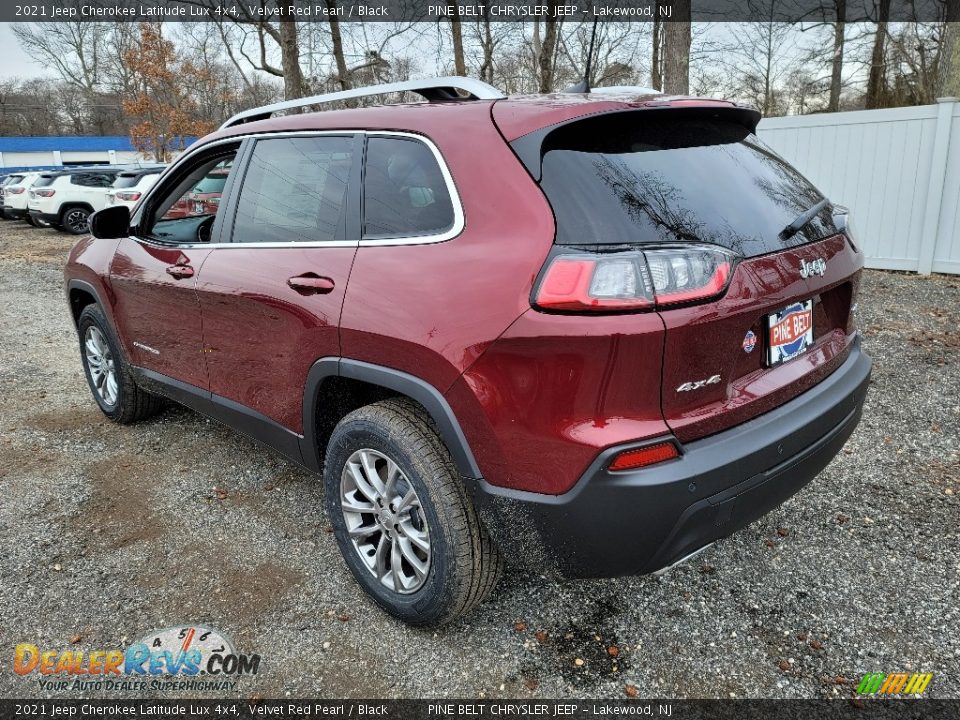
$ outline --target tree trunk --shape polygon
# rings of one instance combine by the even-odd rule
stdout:
[[[691,9],[690,0],[677,0],[673,4],[673,12],[669,22],[665,23],[664,35],[663,84],[664,93],[674,95],[685,95],[689,93],[689,62],[691,39]]]
[[[937,82],[937,97],[955,96],[960,93],[960,0],[947,0],[942,44],[940,52]]]
[[[288,19],[285,12],[281,15],[279,25],[281,60],[284,82],[284,94],[286,101],[304,97],[304,83],[299,61],[299,50],[296,20]]]
[[[837,17],[834,24],[834,39],[831,72],[831,80],[829,100],[827,109],[830,113],[839,111],[839,106],[842,82],[842,74],[845,33],[845,18],[846,0],[835,0],[835,8],[837,12]]]
[[[467,75],[462,36],[462,29],[460,17],[460,5],[452,4],[453,14],[450,19],[451,27],[451,32],[454,54],[454,65],[455,75],[463,77]]]
[[[553,91],[554,75],[554,52],[557,40],[557,21],[553,19],[545,20],[546,28],[539,59],[539,93],[549,93]],[[549,7],[554,10],[556,3],[551,3]]]
[[[493,40],[491,27],[489,17],[485,14],[482,22],[483,26],[483,38],[482,42],[483,62],[480,68],[480,78],[486,82],[493,83]]]
[[[866,109],[877,109],[884,106],[884,102],[886,79],[886,62],[885,55],[890,5],[890,0],[880,0],[877,28],[875,33],[868,78],[865,105]]]
[[[349,90],[352,86],[344,55],[342,39],[339,27],[339,21],[338,17],[335,13],[336,7],[336,0],[325,0],[326,6],[331,12],[329,16],[329,23],[331,34],[331,41],[338,77],[337,79],[341,90]]]
[[[663,24],[658,14],[661,5],[657,2],[654,8],[655,13],[652,30],[652,49],[651,72],[651,84],[653,89],[660,91],[663,89],[662,67],[661,52],[663,29]]]

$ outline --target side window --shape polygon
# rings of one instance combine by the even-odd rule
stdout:
[[[173,177],[170,186],[164,188],[154,197],[150,199],[140,232],[148,236],[166,242],[185,243],[210,242],[214,222],[220,210],[220,200],[235,160],[237,148],[231,147],[198,161],[193,165],[184,169]]]
[[[364,237],[373,239],[423,236],[440,234],[450,229],[454,222],[454,211],[445,180],[433,152],[422,142],[411,139],[375,136],[368,138],[364,180]]]
[[[256,142],[240,191],[233,233],[233,242],[323,242],[344,238],[346,194],[353,159],[354,138],[347,136],[322,136],[318,137],[265,139]]]

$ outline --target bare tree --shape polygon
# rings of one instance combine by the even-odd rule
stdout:
[[[940,53],[936,93],[938,97],[960,94],[960,0],[946,0],[942,46]]]
[[[550,10],[551,19],[544,20],[546,27],[543,42],[539,56],[539,92],[548,94],[554,90],[555,55],[557,47],[557,36],[558,22],[555,18],[555,12],[560,3],[553,0],[547,6]]]
[[[663,89],[666,93],[676,95],[685,95],[689,93],[689,77],[691,34],[691,7],[690,0],[677,0],[673,4],[673,14],[666,26],[664,31],[663,70]]]

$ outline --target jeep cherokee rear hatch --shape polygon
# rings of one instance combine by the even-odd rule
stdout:
[[[659,312],[665,326],[661,403],[664,419],[680,440],[686,441],[712,434],[774,408],[817,383],[843,362],[850,342],[849,314],[861,258],[835,225],[831,206],[814,186],[752,134],[757,115],[741,108],[686,107],[605,113],[570,122],[512,143],[552,204],[556,222],[556,244],[541,273],[532,299],[535,307],[548,312]],[[531,154],[530,142],[539,142],[539,153]]]

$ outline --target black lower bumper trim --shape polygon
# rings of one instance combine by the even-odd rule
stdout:
[[[632,446],[617,446],[601,454],[571,491],[558,497],[497,488],[482,481],[470,481],[479,514],[508,558],[512,556],[570,577],[610,577],[651,572],[664,568],[703,546],[743,528],[793,495],[821,472],[849,438],[860,418],[871,372],[871,361],[855,340],[848,359],[826,379],[802,395],[772,411],[722,433],[684,445],[682,458],[633,472],[610,473],[605,469],[613,456]]]

